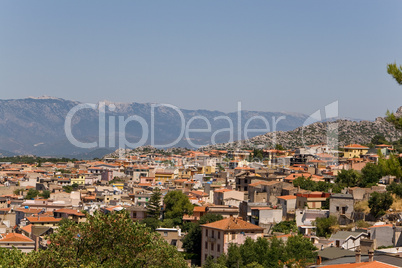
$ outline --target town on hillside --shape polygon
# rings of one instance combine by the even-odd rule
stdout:
[[[256,149],[244,148],[227,150],[209,149],[191,150],[187,149],[159,150],[148,146],[105,156],[101,159],[84,161],[35,159],[15,157],[0,159],[0,247],[10,249],[14,248],[26,253],[34,251],[46,251],[52,242],[51,238],[67,221],[78,225],[87,222],[89,217],[99,214],[111,215],[126,212],[131,220],[145,225],[183,255],[189,265],[212,267],[220,261],[228,263],[237,249],[242,263],[246,265],[247,249],[268,241],[271,246],[276,243],[286,251],[296,250],[292,259],[287,257],[288,265],[279,256],[275,263],[281,267],[297,267],[288,264],[313,267],[338,267],[350,263],[373,265],[368,267],[400,267],[402,263],[402,155],[391,145],[377,142],[367,145],[351,144],[338,148],[332,148],[326,144],[311,145],[304,148],[285,148],[281,147]],[[300,248],[292,249],[296,243],[306,243]],[[263,267],[274,267],[256,260]]]

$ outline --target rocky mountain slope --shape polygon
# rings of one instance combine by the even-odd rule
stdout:
[[[340,147],[349,144],[367,144],[371,142],[372,138],[376,135],[381,135],[391,142],[396,141],[402,138],[402,132],[396,128],[382,117],[378,117],[373,121],[361,121],[339,120],[328,122],[317,122],[303,127],[299,127],[290,131],[279,131],[267,133],[263,135],[256,136],[250,139],[231,143],[219,144],[207,147],[208,149],[217,148],[260,147],[272,148],[274,144],[280,144],[286,148],[293,148],[302,146],[323,143],[334,144],[335,139]],[[400,107],[395,114],[402,117],[402,107]]]

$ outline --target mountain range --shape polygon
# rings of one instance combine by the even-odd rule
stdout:
[[[167,147],[183,147],[194,148],[214,143],[226,143],[231,141],[254,137],[273,130],[284,131],[289,131],[301,126],[309,116],[296,113],[245,111],[226,113],[218,111],[181,109],[173,106],[147,103],[121,103],[103,102],[89,106],[81,102],[50,97],[43,97],[37,98],[32,97],[23,99],[0,100],[0,155],[7,156],[11,154],[20,155],[54,156],[75,157],[80,158],[97,157],[116,150],[119,146],[129,142],[133,145],[158,145],[162,148]],[[67,130],[71,129],[72,136],[76,141],[86,144],[96,142],[98,146],[90,146],[82,148],[73,144],[68,138],[65,130],[66,118],[71,118],[71,124],[67,124]],[[238,134],[239,125],[243,131],[246,125],[249,129],[260,129],[257,131]],[[198,130],[198,132],[192,131],[186,134],[186,129]],[[278,122],[274,128],[274,121]],[[71,117],[66,116],[70,113]],[[73,113],[75,108],[77,112]]]

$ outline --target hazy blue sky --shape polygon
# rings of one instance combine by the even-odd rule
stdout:
[[[369,119],[384,115],[387,109],[394,110],[402,104],[402,88],[386,72],[386,64],[395,61],[402,65],[402,1],[234,1],[200,1],[71,1],[11,1],[2,0],[0,4],[0,84],[2,99],[47,95],[87,102],[106,100],[124,102],[159,102],[173,104],[183,108],[234,111],[238,101],[242,101],[243,108],[250,110],[283,111],[310,113],[338,99],[340,116]]]

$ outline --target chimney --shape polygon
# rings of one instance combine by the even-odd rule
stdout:
[[[317,260],[316,264],[319,265],[321,265],[322,261],[322,260],[321,256],[317,256]]]
[[[369,256],[369,262],[373,262],[374,260],[374,251],[373,250],[369,250],[368,254]]]
[[[361,262],[361,252],[359,247],[358,249],[356,249],[355,253],[356,261],[354,262],[359,263]]]

